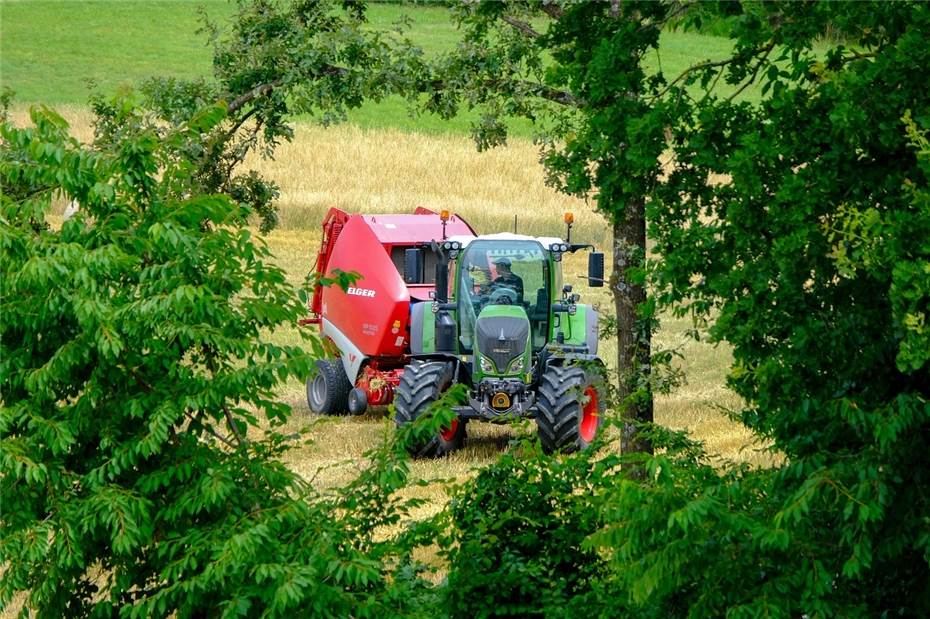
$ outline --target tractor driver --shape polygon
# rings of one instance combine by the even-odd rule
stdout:
[[[511,271],[511,259],[504,257],[494,259],[493,264],[496,266],[498,275],[491,283],[491,288],[502,287],[510,288],[516,291],[518,302],[523,302],[524,285],[522,279]]]

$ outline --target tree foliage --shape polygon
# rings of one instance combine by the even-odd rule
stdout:
[[[430,65],[399,35],[366,29],[360,4],[242,2],[229,35],[215,31],[217,79],[208,83],[150,82],[139,107],[124,97],[97,100],[97,139],[89,148],[69,139],[64,121],[46,110],[33,113],[34,129],[2,128],[0,409],[1,603],[23,589],[41,615],[308,615],[367,616],[532,614],[558,616],[922,616],[930,614],[930,541],[926,444],[930,438],[930,93],[922,76],[930,58],[930,9],[919,3],[470,3],[457,9],[465,29],[458,51]],[[288,409],[274,399],[278,381],[308,373],[312,353],[272,343],[268,333],[302,314],[301,303],[242,223],[258,209],[248,192],[269,196],[260,179],[238,195],[234,172],[247,151],[288,137],[287,116],[296,111],[344,109],[398,91],[444,115],[469,104],[486,110],[478,129],[482,147],[501,142],[503,114],[533,116],[548,136],[542,153],[556,183],[565,191],[592,195],[615,226],[615,290],[636,318],[626,354],[646,371],[649,336],[658,307],[695,317],[695,334],[733,346],[730,384],[746,401],[738,418],[776,451],[779,464],[759,469],[715,461],[684,435],[646,425],[640,437],[656,454],[613,449],[549,458],[524,445],[459,486],[443,514],[405,526],[415,502],[398,498],[408,481],[403,441],[437,431],[451,416],[452,392],[436,412],[368,455],[370,463],[348,487],[324,494],[283,466],[278,457],[292,442],[276,432]],[[644,70],[643,57],[672,22],[691,28],[706,19],[725,21],[734,52],[725,60],[697,63],[675,78]],[[53,230],[45,221],[55,193],[81,201],[82,213]],[[447,561],[444,582],[423,579],[412,553],[425,545]],[[648,406],[650,378],[625,385],[634,405]],[[645,261],[646,222],[655,241],[656,260]],[[815,51],[814,43],[828,30],[845,34]],[[738,96],[751,83],[761,90],[757,104]],[[723,81],[737,94],[723,96],[714,87]]]
[[[747,402],[739,418],[779,454],[783,464],[760,470],[728,465],[712,466],[698,446],[660,432],[652,438],[666,453],[631,458],[646,475],[638,482],[609,469],[591,484],[598,490],[587,505],[604,519],[586,544],[608,558],[609,568],[589,588],[617,595],[617,607],[591,611],[603,614],[777,616],[922,616],[930,610],[930,539],[926,527],[930,375],[927,332],[928,290],[927,132],[930,127],[930,91],[920,73],[927,62],[930,15],[923,4],[748,3],[698,6],[679,15],[685,24],[721,11],[728,14],[735,53],[727,59],[694,65],[674,80],[659,75],[654,104],[635,123],[662,118],[671,159],[649,191],[646,213],[658,255],[649,271],[660,304],[695,318],[697,333],[732,344],[735,363],[728,382]],[[758,104],[719,94],[712,86],[722,80],[738,87],[756,82],[763,96]],[[849,34],[817,54],[813,44],[830,26]],[[541,552],[526,570],[547,565],[550,549],[540,543]],[[548,504],[525,519],[544,522]],[[611,142],[615,154],[626,154],[626,144]]]
[[[926,132],[930,126],[930,93],[917,68],[927,62],[930,15],[925,5],[798,5],[787,3],[749,13],[734,34],[738,48],[764,44],[776,50],[772,56],[734,64],[729,70],[759,72],[765,96],[758,107],[717,98],[682,104],[687,111],[673,128],[674,169],[648,211],[662,259],[657,271],[664,301],[711,323],[710,338],[732,343],[735,363],[728,382],[748,403],[741,420],[788,458],[772,481],[771,493],[782,501],[772,523],[787,530],[803,564],[797,569],[824,586],[823,597],[848,604],[849,612],[926,612],[928,572],[926,441],[930,427],[930,342],[922,326],[928,307],[928,238]],[[830,22],[857,36],[852,42],[833,44],[822,58],[812,52],[812,43]],[[708,185],[713,176],[727,180]]]
[[[155,133],[146,122],[123,123],[112,149],[85,146],[68,136],[66,122],[49,110],[33,111],[33,128],[2,127],[0,228],[2,305],[0,364],[0,502],[3,506],[0,551],[3,568],[0,603],[7,605],[15,591],[25,590],[40,616],[168,616],[288,614],[375,616],[415,614],[427,589],[409,558],[410,542],[376,532],[397,523],[413,503],[392,496],[408,480],[403,447],[387,441],[355,481],[336,493],[324,494],[284,466],[279,456],[294,443],[278,431],[290,408],[277,400],[276,389],[287,377],[305,378],[322,347],[312,338],[301,347],[274,344],[270,336],[277,327],[294,324],[305,308],[279,268],[270,265],[268,248],[241,225],[244,207],[228,196],[199,194],[198,163],[177,153],[224,121],[224,108],[208,107],[176,129]],[[82,209],[56,229],[45,222],[55,195],[79,200]],[[131,119],[139,110],[121,107]]]

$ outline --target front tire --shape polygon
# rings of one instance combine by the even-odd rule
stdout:
[[[407,366],[395,391],[395,423],[399,426],[410,423],[426,412],[448,387],[452,381],[451,370],[448,364],[440,362],[421,362],[417,361]],[[408,445],[407,450],[414,457],[440,457],[462,447],[465,436],[465,421],[455,417],[449,428],[445,428],[424,443]]]
[[[606,407],[602,384],[595,373],[588,372],[576,365],[550,366],[543,375],[538,392],[536,420],[539,438],[545,453],[561,452],[568,453],[587,448],[595,438],[600,427]]]
[[[323,359],[317,361],[317,372],[307,380],[307,399],[310,410],[318,414],[333,415],[342,415],[346,413],[348,408],[348,394],[352,387],[346,374],[341,359]]]

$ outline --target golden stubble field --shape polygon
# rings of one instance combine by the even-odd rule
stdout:
[[[320,239],[319,223],[332,205],[350,212],[409,212],[417,206],[450,210],[465,217],[479,232],[511,231],[516,214],[520,233],[562,235],[564,211],[575,213],[574,239],[594,242],[609,253],[607,222],[584,200],[566,197],[545,186],[536,148],[529,142],[517,140],[506,147],[479,154],[468,137],[401,133],[396,131],[364,131],[351,125],[326,128],[299,124],[293,141],[279,147],[274,160],[251,159],[246,164],[275,180],[281,187],[279,228],[265,238],[293,285],[299,285],[312,267]],[[771,461],[742,426],[728,419],[725,411],[738,409],[740,400],[723,386],[731,358],[728,348],[694,341],[684,335],[691,322],[666,316],[654,344],[679,350],[686,383],[672,395],[657,397],[655,411],[658,423],[686,431],[706,444],[709,452],[722,458],[763,464]],[[352,478],[365,461],[364,454],[392,430],[386,408],[359,417],[319,418],[308,412],[303,382],[293,380],[280,387],[280,398],[294,408],[286,433],[309,427],[310,444],[289,452],[288,465],[321,487],[335,487]],[[413,474],[421,480],[463,479],[494,459],[520,430],[506,426],[470,423],[466,448],[443,460],[414,462]],[[566,282],[576,281],[583,301],[598,305],[603,313],[612,307],[607,289],[587,289],[581,278],[587,259],[582,254],[565,260]],[[72,124],[74,136],[86,141],[92,137],[89,112],[79,108],[61,110]],[[442,483],[416,489],[416,495],[431,499],[423,514],[439,510],[446,498]],[[276,341],[298,343],[297,326],[272,334]],[[601,356],[612,366],[617,347],[607,340],[601,344]],[[22,125],[28,121],[24,111],[18,111],[13,118]]]

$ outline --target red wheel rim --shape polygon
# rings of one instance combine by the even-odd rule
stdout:
[[[458,428],[459,422],[457,417],[451,421],[450,427],[446,429],[442,429],[440,432],[440,437],[445,441],[449,441],[453,440],[456,434]]]
[[[592,386],[588,386],[584,391],[584,395],[587,399],[587,403],[583,405],[582,412],[582,416],[579,429],[579,434],[582,440],[586,442],[590,442],[594,439],[599,423],[599,408],[598,395],[596,389]]]

